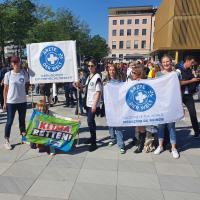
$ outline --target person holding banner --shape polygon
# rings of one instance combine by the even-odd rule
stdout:
[[[158,126],[158,133],[159,145],[155,151],[154,152],[155,155],[159,155],[160,153],[164,151],[163,145],[164,143],[164,131],[166,125],[167,127],[169,132],[170,140],[172,147],[172,154],[173,158],[179,158],[179,154],[176,148],[176,135],[175,126],[175,122],[170,122],[172,123],[160,124]],[[161,72],[159,76],[161,76],[172,72],[173,71],[172,64],[172,58],[170,56],[166,55],[164,55],[161,60],[163,68],[163,71]]]
[[[135,151],[133,152],[136,153],[141,153],[144,147],[145,140],[146,136],[146,131],[144,126],[137,126],[136,128],[136,132],[138,132],[139,136],[138,135],[137,147]],[[140,81],[138,80],[144,79],[145,75],[144,74],[144,65],[142,64],[136,63],[134,67],[133,66],[131,74],[132,76],[132,81],[135,80]]]
[[[120,153],[123,154],[125,153],[125,144],[124,144],[122,128],[120,127],[109,127],[109,132],[111,140],[109,143],[109,146],[113,146],[116,142],[117,139],[117,143],[120,149]],[[107,71],[108,69],[107,81],[106,80],[105,84],[109,82],[110,83],[116,84],[120,83],[119,77],[117,73],[118,71],[117,67],[112,64],[110,66],[109,64]],[[116,135],[116,139],[115,137]]]
[[[26,101],[27,103],[26,96],[26,86],[29,81],[29,77],[27,72],[21,69],[20,63],[20,59],[18,57],[14,56],[11,59],[11,64],[13,68],[14,69],[10,71],[5,74],[4,81],[4,103],[3,110],[8,112],[7,113],[7,120],[5,128],[5,140],[6,140],[4,145],[7,150],[11,150],[12,148],[9,141],[11,129],[15,115],[16,111],[18,111],[19,119],[19,126],[21,135],[25,135],[26,133],[25,116],[26,118]]]
[[[86,81],[86,97],[87,115],[87,120],[91,136],[90,141],[91,146],[89,147],[89,151],[91,151],[91,152],[97,149],[96,140],[96,130],[95,115],[100,106],[100,99],[102,91],[102,86],[100,74],[96,73],[96,62],[94,59],[90,59],[88,63],[88,68],[90,73]]]

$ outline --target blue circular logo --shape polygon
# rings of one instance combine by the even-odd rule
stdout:
[[[139,112],[143,112],[150,109],[154,104],[156,100],[156,95],[154,89],[150,86],[146,84],[141,83],[133,86],[129,89],[126,95],[126,102],[129,107],[133,110]]]
[[[63,67],[65,60],[64,54],[61,49],[55,46],[46,46],[42,51],[40,55],[40,62],[43,68],[48,71],[51,72],[55,72],[59,70]]]
[[[20,78],[19,80],[22,84],[24,82],[24,78]]]

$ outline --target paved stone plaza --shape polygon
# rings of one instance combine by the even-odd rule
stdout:
[[[87,151],[87,146],[82,143],[89,137],[86,121],[86,117],[81,117],[82,123],[80,133],[80,143],[70,154],[59,154],[54,157],[51,157],[45,153],[40,153],[36,150],[30,149],[28,145],[20,144],[21,140],[19,134],[17,116],[12,129],[11,143],[15,145],[13,150],[9,151],[4,149],[3,144],[4,130],[6,115],[0,113],[0,128],[1,132],[0,139],[0,200],[60,200],[64,199],[75,200],[155,200],[200,200],[200,140],[193,139],[191,135],[193,134],[187,112],[186,113],[186,118],[177,124],[178,146],[180,153],[180,159],[174,160],[168,150],[158,156],[153,155],[153,153],[142,153],[137,155],[133,153],[134,148],[131,144],[131,130],[126,135],[126,140],[127,150],[126,154],[121,155],[116,145],[112,147],[107,146],[109,141],[108,132],[104,118],[96,118],[97,124],[97,136],[99,149],[91,153]],[[64,116],[69,116],[74,117],[74,109],[70,108],[64,108],[62,102],[51,109]],[[200,121],[200,104],[196,103],[199,119]],[[32,110],[28,108],[27,123]],[[65,100],[62,96],[58,99]],[[38,98],[34,97],[35,101]]]

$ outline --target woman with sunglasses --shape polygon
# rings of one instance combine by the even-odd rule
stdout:
[[[137,126],[136,128],[136,132],[138,132],[138,136],[137,147],[135,151],[133,152],[136,153],[141,153],[144,147],[144,144],[146,136],[146,131],[144,126]],[[145,75],[144,77],[144,65],[142,64],[135,64],[135,65],[132,69],[131,76],[131,80],[134,81],[138,81],[142,79],[144,79]]]
[[[29,81],[28,73],[26,71],[22,70],[20,64],[20,60],[18,57],[14,56],[11,59],[11,65],[13,69],[5,74],[4,83],[4,104],[3,108],[4,112],[7,111],[7,120],[5,128],[5,140],[6,140],[4,145],[7,150],[11,150],[12,148],[9,141],[11,129],[15,115],[16,111],[18,111],[19,119],[19,126],[21,135],[25,135],[26,133],[25,119],[26,115],[26,85]]]
[[[109,127],[109,132],[111,140],[109,143],[109,146],[113,146],[116,142],[117,139],[117,143],[120,149],[120,153],[123,154],[125,153],[125,145],[123,139],[123,133],[121,128],[119,127]],[[105,84],[109,83],[116,84],[117,84],[121,82],[119,78],[117,66],[112,64],[108,66],[107,71],[107,76]]]
[[[89,141],[91,145],[89,148],[89,151],[94,151],[97,149],[96,140],[96,130],[95,115],[98,108],[99,110],[100,104],[100,99],[102,91],[102,86],[100,74],[96,73],[96,62],[94,59],[90,59],[88,63],[88,68],[90,73],[86,81],[86,98],[87,114],[87,118],[88,126],[90,131],[91,137]]]
[[[167,126],[169,133],[170,140],[172,147],[172,154],[173,158],[179,158],[179,154],[176,148],[176,137],[175,126],[175,122],[171,122],[171,123],[162,124],[158,125],[158,133],[159,145],[155,151],[154,152],[155,155],[159,155],[160,153],[164,151],[163,145],[164,141],[164,132],[165,126]],[[166,55],[164,55],[161,60],[163,69],[160,74],[159,76],[161,76],[172,72],[173,71],[172,62],[172,58],[170,56]]]

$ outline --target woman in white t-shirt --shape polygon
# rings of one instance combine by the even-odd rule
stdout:
[[[21,135],[25,135],[26,133],[25,119],[26,115],[26,85],[29,81],[28,73],[20,68],[20,59],[14,55],[11,59],[11,63],[13,70],[10,71],[5,74],[4,81],[4,103],[3,110],[8,112],[7,113],[7,120],[5,128],[5,138],[6,140],[4,145],[6,149],[11,150],[12,148],[9,141],[11,129],[15,115],[16,111],[18,111],[19,119],[19,126]]]

